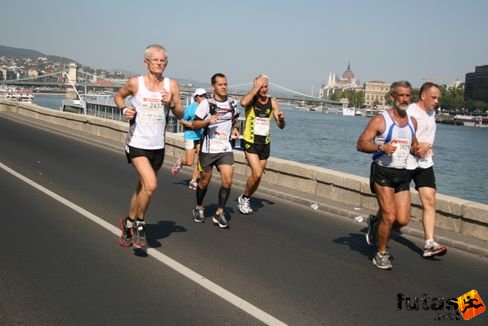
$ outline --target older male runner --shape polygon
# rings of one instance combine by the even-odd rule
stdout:
[[[381,214],[380,220],[378,224],[378,251],[372,259],[373,264],[380,269],[391,269],[390,255],[387,250],[387,245],[393,225],[404,226],[408,224],[410,217],[410,190],[409,185],[411,180],[410,173],[406,168],[409,155],[416,145],[415,131],[416,125],[415,120],[410,118],[406,111],[410,102],[412,90],[411,84],[406,81],[398,81],[391,84],[391,96],[394,102],[393,107],[372,118],[358,140],[357,145],[357,150],[367,153],[374,153],[371,168],[370,180],[371,190],[376,195]]]
[[[144,51],[144,62],[147,68],[147,75],[131,77],[119,91],[115,94],[114,99],[116,106],[121,109],[124,117],[130,121],[130,126],[126,141],[125,149],[128,162],[133,165],[139,177],[135,192],[132,196],[128,216],[120,221],[119,225],[122,233],[119,241],[121,246],[126,247],[133,245],[137,247],[144,247],[147,243],[145,229],[145,214],[149,205],[151,198],[157,187],[157,174],[163,163],[164,153],[166,120],[170,110],[179,118],[183,113],[183,106],[180,99],[180,92],[178,83],[162,75],[168,63],[168,56],[165,48],[157,44],[151,44]],[[133,97],[130,106],[126,106],[125,99],[128,95]]]
[[[250,198],[257,189],[260,182],[270,154],[270,124],[272,117],[280,129],[285,128],[285,113],[281,111],[278,103],[275,99],[268,96],[269,85],[267,76],[261,75],[256,77],[253,83],[253,87],[245,96],[241,98],[240,104],[245,108],[245,115],[246,119],[243,137],[243,146],[248,164],[251,169],[251,174],[247,180],[245,189],[243,194],[238,197],[238,209],[243,214],[249,214],[253,212],[250,203]]]

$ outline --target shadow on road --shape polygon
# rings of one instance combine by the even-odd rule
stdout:
[[[176,225],[174,221],[160,221],[156,224],[146,224],[146,233],[148,241],[148,246],[154,248],[160,247],[162,242],[158,241],[167,237],[171,234],[175,232],[187,232],[186,228],[182,227],[183,226]]]
[[[251,197],[251,201],[250,199],[251,206],[254,212],[257,212],[262,208],[269,205],[274,205],[275,203],[275,202],[257,197]]]
[[[398,230],[394,230],[391,234],[391,238],[390,239],[395,241],[403,245],[411,250],[416,253],[422,256],[423,252],[423,249],[417,246],[416,244],[402,236],[402,232]]]
[[[348,245],[351,250],[358,252],[367,257],[371,259],[374,255],[377,249],[377,246],[368,246],[365,239],[365,234],[368,228],[365,228],[360,231],[365,233],[349,233],[349,236],[345,236],[334,239],[333,242],[343,245]],[[390,239],[406,247],[422,257],[423,249],[419,247],[414,243],[408,239],[403,236],[401,232],[397,230],[393,230]]]
[[[374,247],[367,245],[364,234],[362,233],[349,233],[349,235],[340,237],[333,240],[333,242],[338,244],[345,245],[349,246],[350,249],[359,253],[371,259],[374,255]]]
[[[232,216],[235,214],[240,214],[237,208],[232,204],[231,205],[229,200],[224,209],[225,216],[228,221],[230,222],[232,220]],[[218,207],[218,205],[214,203],[211,203],[207,205],[206,206],[204,201],[204,208],[205,216],[207,219],[212,217],[215,213]],[[215,203],[216,202],[217,198],[214,199]],[[211,198],[209,198],[209,201],[213,199]]]

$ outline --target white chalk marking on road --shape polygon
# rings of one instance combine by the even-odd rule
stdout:
[[[148,248],[147,254],[203,287],[208,290],[264,323],[268,325],[288,325],[255,306],[199,274],[166,255],[157,250],[152,248]],[[106,229],[118,237],[120,236],[120,229],[107,222],[101,218],[81,207],[48,189],[19,173],[0,162],[0,167],[7,172],[40,191],[66,206],[70,208]]]

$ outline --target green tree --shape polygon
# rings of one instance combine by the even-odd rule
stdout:
[[[348,91],[347,97],[348,99],[350,104],[355,107],[358,108],[362,107],[364,104],[364,92],[362,91]]]
[[[362,91],[347,90],[343,91],[337,91],[333,94],[330,97],[331,100],[338,101],[342,98],[347,98],[349,102],[349,104],[357,108],[362,107],[364,104],[364,92]]]
[[[465,107],[464,94],[463,90],[461,88],[449,87],[450,88],[445,87],[441,87],[441,98],[439,103],[440,107],[445,108],[451,110],[459,109],[460,108]]]

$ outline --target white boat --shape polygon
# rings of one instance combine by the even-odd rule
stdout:
[[[32,103],[34,96],[32,91],[31,91],[24,90],[20,92],[20,97],[19,101],[21,102],[28,103]]]
[[[373,117],[379,114],[380,114],[385,110],[379,109],[366,109],[365,112],[364,111],[366,117]]]
[[[342,111],[343,116],[355,116],[356,109],[353,107],[344,107]]]
[[[60,110],[64,112],[68,112],[82,114],[86,114],[86,103],[84,100],[74,99],[63,99],[62,102]]]
[[[90,112],[101,111],[108,111],[121,113],[119,111],[116,107],[113,97],[114,93],[110,92],[97,92],[95,93],[87,93],[82,95],[77,99],[63,99],[62,104],[60,110],[62,111],[82,114],[86,114]]]
[[[10,88],[5,91],[2,91],[2,97],[3,97],[8,100],[21,102],[26,103],[32,103],[34,96],[32,91],[30,90],[24,89]]]
[[[355,116],[364,116],[366,115],[365,110],[357,109],[355,112]]]

